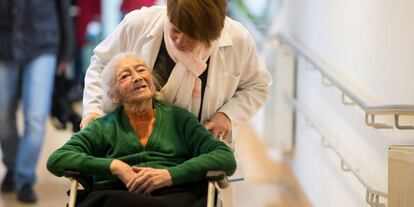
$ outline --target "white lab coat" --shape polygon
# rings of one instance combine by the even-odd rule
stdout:
[[[233,138],[237,133],[239,124],[248,120],[259,110],[269,95],[269,87],[273,79],[258,58],[254,41],[246,29],[239,23],[227,17],[224,28],[218,40],[218,45],[210,57],[207,82],[203,101],[201,123],[205,122],[218,111],[225,113],[231,120]],[[101,104],[103,91],[101,85],[101,72],[108,61],[117,53],[124,52],[137,54],[151,69],[155,63],[163,36],[163,26],[166,15],[166,6],[155,6],[134,11],[126,15],[124,19],[110,35],[96,47],[86,74],[83,103],[84,115],[93,112],[104,115]]]

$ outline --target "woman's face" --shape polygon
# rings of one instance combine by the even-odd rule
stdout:
[[[155,92],[155,88],[152,75],[143,61],[142,61],[136,57],[131,56],[127,56],[126,58],[120,60],[117,65],[116,80],[116,84],[120,98],[120,103],[142,103],[142,102],[153,98]]]
[[[177,49],[183,52],[187,52],[192,50],[193,49],[201,43],[200,41],[189,36],[180,31],[170,22],[169,23],[169,35],[174,44]]]

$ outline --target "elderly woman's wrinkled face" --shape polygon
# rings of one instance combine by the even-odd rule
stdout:
[[[139,103],[149,99],[153,98],[155,92],[155,88],[152,75],[143,61],[133,56],[129,56],[120,60],[116,66],[117,71],[116,74],[116,82],[117,90],[119,94],[120,102],[125,103]]]

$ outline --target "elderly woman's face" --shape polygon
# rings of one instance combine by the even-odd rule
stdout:
[[[117,70],[116,75],[116,84],[120,97],[120,101],[123,103],[138,103],[150,99],[154,96],[155,90],[152,74],[148,69],[144,62],[136,57],[130,56],[119,61],[116,67]]]

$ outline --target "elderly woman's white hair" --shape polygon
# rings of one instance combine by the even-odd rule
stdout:
[[[135,57],[141,59],[136,54],[130,53],[119,53],[112,58],[107,64],[104,68],[101,74],[102,77],[101,82],[104,94],[103,92],[102,102],[103,112],[107,114],[113,112],[117,107],[122,104],[113,96],[117,96],[116,89],[116,72],[117,72],[116,68],[119,61],[125,58],[130,57]],[[163,95],[160,92],[156,91],[155,92],[153,99],[160,102],[164,101]],[[151,71],[152,77],[153,75],[154,88],[157,88],[158,82]]]

